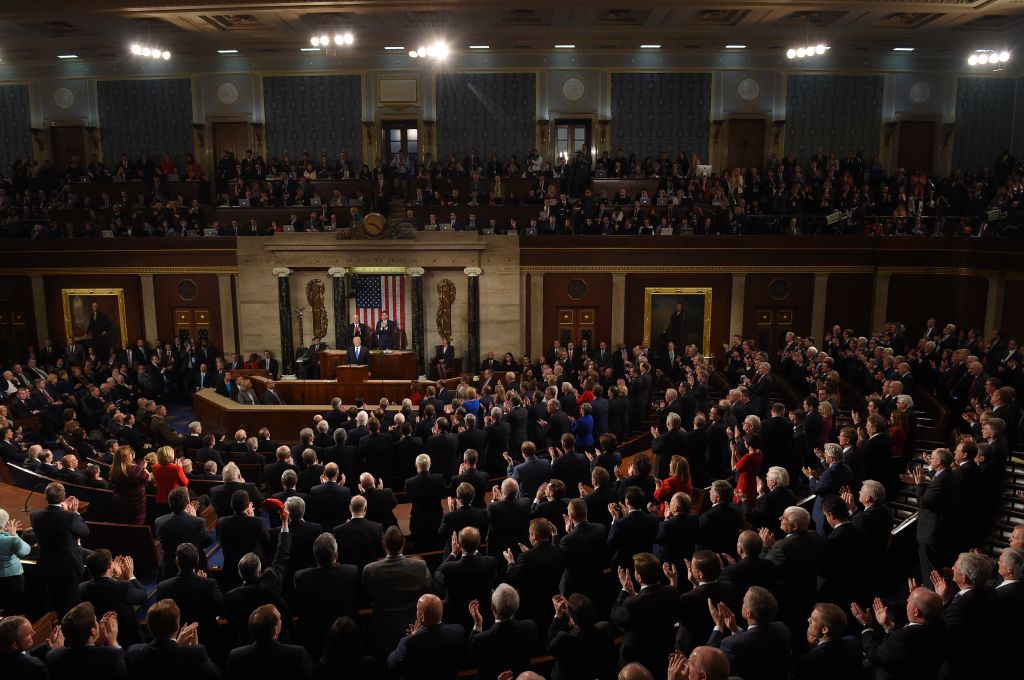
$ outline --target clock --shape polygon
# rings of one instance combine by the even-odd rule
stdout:
[[[737,93],[740,99],[746,102],[751,102],[757,99],[760,94],[760,87],[759,83],[756,79],[747,77],[740,80],[737,86]]]
[[[916,104],[922,104],[929,100],[931,92],[930,89],[930,85],[924,81],[916,81],[910,85],[908,95],[912,102]]]
[[[237,86],[233,82],[228,81],[221,83],[217,90],[217,98],[220,103],[226,105],[233,105],[238,99],[239,94]]]
[[[60,87],[54,91],[54,103],[58,109],[65,110],[71,109],[75,101],[75,97],[73,91],[66,87]]]
[[[585,83],[579,78],[574,76],[566,79],[562,84],[562,93],[565,99],[572,102],[576,102],[583,98],[585,91]]]
[[[379,213],[369,213],[362,222],[362,227],[365,234],[371,238],[378,238],[384,235],[387,224],[385,216]]]

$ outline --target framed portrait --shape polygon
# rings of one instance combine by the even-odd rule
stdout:
[[[696,345],[702,355],[709,356],[711,347],[711,325],[712,291],[711,287],[655,287],[645,289],[644,318],[644,342],[649,344],[656,352],[662,351],[670,340],[675,342],[677,351],[681,352],[685,346],[691,344]]]
[[[87,288],[85,289],[62,289],[62,298],[65,327],[65,336],[81,339],[96,330],[101,337],[97,339],[101,345],[127,347],[128,341],[125,319],[124,288]],[[94,317],[93,302],[97,305]]]

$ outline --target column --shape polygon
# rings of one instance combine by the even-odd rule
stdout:
[[[618,342],[625,342],[625,306],[626,274],[622,273],[612,273],[612,306],[611,329],[611,336],[608,340],[608,345],[610,350],[616,348]]]
[[[50,336],[46,311],[45,292],[44,280],[42,276],[34,275],[30,277],[32,292],[33,305],[36,327],[37,343],[37,347],[42,345],[43,340],[48,337],[51,337],[55,346],[63,346],[66,340],[63,336],[54,338]]]
[[[531,358],[538,357],[544,352],[544,330],[543,326],[544,312],[544,273],[530,273],[531,287],[530,296],[531,322],[531,334],[529,352]]]
[[[887,274],[877,273],[874,282],[874,290],[871,321],[872,319],[871,331],[880,330],[886,321],[887,313],[887,307],[891,275]]]
[[[418,375],[426,375],[425,344],[425,326],[424,311],[423,278],[426,269],[419,267],[408,267],[407,272],[411,279],[411,321],[412,325],[411,332],[412,349],[416,353]]]
[[[285,267],[275,267],[272,272],[274,276],[278,278],[279,308],[279,318],[281,342],[281,355],[282,373],[292,375],[294,355],[290,295],[290,275],[294,272],[290,269]]]
[[[219,304],[223,350],[227,352],[234,351],[239,351],[235,341],[235,321],[234,316],[235,304],[232,286],[232,275],[228,274],[218,274]]]
[[[828,274],[815,274],[810,332],[810,335],[816,338],[820,344],[824,336],[827,293],[828,279]]]
[[[732,281],[731,302],[730,317],[730,338],[726,340],[731,342],[731,336],[738,334],[742,336],[743,332],[744,305],[745,303],[745,274],[732,274]]]
[[[332,278],[333,316],[335,341],[334,345],[336,349],[343,349],[347,347],[348,343],[344,332],[347,327],[347,297],[345,276],[348,270],[343,267],[330,267],[327,272]]]
[[[154,276],[146,274],[139,274],[143,311],[143,336],[147,341],[151,343],[159,337],[156,315],[156,306],[155,295]]]
[[[479,296],[479,277],[482,273],[482,269],[478,267],[468,267],[464,269],[464,273],[468,278],[468,342],[466,359],[463,364],[463,371],[474,375],[479,364],[480,346],[480,319]],[[465,366],[468,361],[469,367]]]
[[[1004,301],[1004,284],[1002,279],[998,276],[987,276],[988,284],[986,302],[984,326],[982,330],[986,337],[991,330],[998,328],[1002,325],[1002,313]]]

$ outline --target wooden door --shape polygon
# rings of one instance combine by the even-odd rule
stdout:
[[[23,310],[8,308],[0,308],[0,362],[6,363],[23,360],[29,345],[35,344],[34,336],[29,327],[27,314]]]
[[[555,160],[562,157],[571,161],[577,151],[582,151],[585,155],[590,151],[592,144],[592,121],[588,119],[560,119],[556,121],[555,138]]]
[[[401,152],[405,152],[406,159],[418,158],[418,132],[417,121],[413,120],[401,121],[388,121],[382,122],[382,161],[386,167],[391,160]]]
[[[764,167],[765,129],[766,122],[764,119],[754,119],[732,118],[728,120],[726,167],[721,170],[720,174],[725,175],[734,168],[747,168],[756,167],[760,169]]]
[[[758,308],[756,312],[756,343],[758,348],[773,354],[785,346],[785,337],[787,332],[793,330],[794,313],[792,308]]]
[[[53,166],[58,173],[63,175],[73,157],[77,158],[79,165],[83,167],[89,162],[85,157],[85,136],[83,127],[79,125],[72,126],[57,126],[51,127],[51,143]]]
[[[596,334],[597,309],[592,307],[580,307],[578,308],[558,308],[557,313],[558,324],[557,331],[559,340],[563,347],[570,341],[579,346],[581,339],[587,339],[590,347],[596,347],[597,343]]]
[[[174,308],[173,312],[174,318],[174,332],[177,337],[194,342],[205,339],[209,343],[216,345],[217,338],[213,337],[211,329],[211,316],[209,308]]]
[[[245,157],[245,152],[253,148],[251,133],[249,124],[245,122],[223,122],[221,123],[213,123],[212,128],[214,149],[216,161],[219,163],[225,151],[229,151],[239,160]]]
[[[934,160],[936,125],[935,121],[901,121],[899,125],[898,167],[903,168],[909,173],[912,169],[929,173],[932,169]]]

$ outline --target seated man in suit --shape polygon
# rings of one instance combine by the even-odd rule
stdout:
[[[301,646],[286,644],[277,641],[282,629],[282,618],[278,609],[272,604],[265,604],[256,608],[248,618],[248,632],[253,641],[251,645],[242,646],[232,650],[227,663],[227,677],[232,678],[285,677],[303,679],[312,678],[313,663],[307,651]]]
[[[519,594],[512,586],[504,583],[496,587],[490,597],[490,608],[494,623],[488,630],[484,631],[484,616],[480,610],[480,601],[471,601],[468,608],[474,624],[469,639],[469,652],[473,665],[480,667],[480,677],[497,677],[506,670],[511,670],[514,676],[528,669],[532,653],[538,642],[538,633],[535,622],[528,620],[519,620],[515,618],[520,603]]]
[[[749,629],[745,631],[740,628],[735,615],[723,601],[716,607],[709,605],[709,611],[714,622],[714,628],[707,643],[709,646],[721,648],[728,658],[732,672],[744,678],[759,678],[784,680],[788,678],[790,662],[790,632],[784,624],[774,620],[778,610],[778,603],[769,590],[758,586],[752,586],[743,597],[742,617],[749,622]],[[730,631],[731,635],[725,636],[726,630]]]
[[[150,644],[135,644],[127,650],[126,657],[127,670],[130,677],[140,677],[159,678],[165,676],[172,668],[189,668],[189,676],[202,680],[216,680],[220,675],[217,667],[208,655],[204,646],[199,644],[198,623],[193,622],[181,627],[179,608],[172,599],[162,599],[149,608],[146,618],[147,627],[154,638]]]
[[[416,607],[416,618],[409,635],[403,637],[387,659],[388,670],[404,678],[415,678],[428,675],[439,680],[453,680],[457,677],[466,649],[466,634],[460,626],[442,623],[443,603],[436,595],[426,594],[419,598]],[[429,674],[422,669],[430,669]]]
[[[84,677],[97,678],[119,678],[126,677],[124,650],[119,647],[117,642],[118,628],[116,612],[107,612],[98,622],[92,603],[82,602],[71,609],[61,620],[61,631],[64,637],[64,646],[51,649],[45,659],[50,678],[57,680],[77,680]]]

